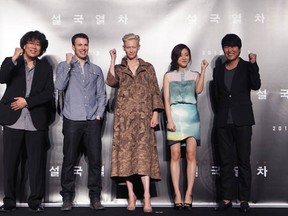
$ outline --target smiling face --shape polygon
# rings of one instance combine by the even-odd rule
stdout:
[[[125,52],[128,59],[131,60],[137,58],[137,55],[140,48],[139,42],[135,39],[130,39],[132,40],[128,40],[124,42],[123,49]]]
[[[178,67],[179,65],[179,70],[185,70],[191,59],[189,53],[189,52],[185,47],[183,50],[182,48],[181,54],[178,59],[177,61]]]
[[[75,41],[74,45],[72,45],[72,49],[73,49],[75,53],[75,57],[79,60],[85,60],[87,58],[89,49],[89,43],[87,39],[83,38],[76,38]]]
[[[41,49],[41,44],[39,40],[35,39],[30,39],[32,40],[28,40],[26,44],[25,44],[23,48],[24,50],[24,57],[27,59],[34,59],[38,57],[39,55],[40,57]]]
[[[223,48],[224,54],[228,61],[232,62],[236,60],[238,60],[239,56],[241,52],[241,49],[237,46],[224,46]]]

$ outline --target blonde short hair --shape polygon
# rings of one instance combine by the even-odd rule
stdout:
[[[133,33],[129,33],[129,34],[124,35],[122,39],[123,43],[127,42],[125,41],[133,40],[133,39],[137,41],[139,45],[140,41],[140,39],[139,35],[137,35]]]

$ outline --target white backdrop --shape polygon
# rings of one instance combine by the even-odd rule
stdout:
[[[212,78],[212,72],[217,58],[222,54],[221,45],[221,38],[228,33],[237,33],[242,39],[243,44],[241,57],[247,60],[248,52],[257,53],[262,83],[261,90],[252,93],[256,122],[253,128],[252,154],[251,158],[253,177],[252,194],[251,201],[256,205],[288,206],[288,193],[287,189],[288,175],[287,163],[288,143],[287,109],[288,105],[288,63],[287,59],[288,37],[288,1],[284,0],[175,0],[59,0],[0,0],[0,26],[1,30],[0,51],[0,62],[7,56],[12,56],[15,47],[19,47],[19,41],[23,34],[31,30],[38,30],[46,34],[50,44],[45,55],[50,61],[54,68],[61,61],[65,60],[65,52],[71,52],[71,38],[75,33],[84,32],[90,37],[90,59],[101,67],[106,77],[110,61],[109,50],[113,48],[117,49],[118,54],[117,63],[124,56],[121,39],[124,34],[132,32],[140,35],[141,41],[140,57],[153,64],[156,70],[159,84],[162,89],[162,77],[169,67],[171,50],[177,43],[184,43],[191,48],[193,62],[192,66],[193,70],[200,71],[200,61],[205,58],[211,63],[205,77],[206,83],[205,90],[198,98],[198,105],[201,121],[201,147],[197,148],[198,166],[197,175],[193,198],[195,205],[214,205],[217,197],[215,184],[219,176],[219,167],[213,153],[213,115],[209,95],[209,82]],[[58,115],[50,130],[51,147],[48,153],[45,202],[57,205],[61,203],[60,188],[60,177],[62,158],[62,118]],[[125,199],[117,199],[115,185],[110,179],[110,157],[112,133],[113,113],[107,111],[103,134],[103,187],[102,198],[104,204],[113,206],[126,204]],[[158,130],[157,134],[159,155],[163,180],[156,184],[157,197],[153,198],[152,202],[156,205],[170,205],[173,200],[170,185],[168,168],[170,164],[166,161],[165,134],[163,130]],[[87,187],[86,163],[83,157],[75,171],[77,178],[77,192],[75,202],[80,205],[89,203]],[[25,202],[27,190],[19,190],[19,203]],[[0,172],[3,173],[2,160],[2,130],[0,136]],[[0,174],[0,199],[3,197],[3,180]],[[19,180],[19,187],[26,184],[26,176],[21,176]],[[107,86],[108,99],[113,97],[113,91]],[[5,85],[0,85],[0,94],[1,98],[5,89]]]

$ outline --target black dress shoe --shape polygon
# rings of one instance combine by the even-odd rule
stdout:
[[[0,207],[0,212],[11,212],[16,210],[16,207],[10,207],[3,205]]]
[[[216,211],[223,211],[231,207],[232,207],[232,202],[231,201],[227,203],[226,203],[223,201],[221,201],[218,206],[213,209]]]
[[[39,212],[43,212],[44,211],[44,207],[42,205],[38,205],[38,206],[29,207],[29,211],[36,213]]]
[[[182,203],[174,203],[174,209],[177,210],[181,210],[183,206],[182,207]]]
[[[183,209],[187,211],[191,211],[192,209],[192,203],[184,203],[183,208]]]
[[[241,201],[240,207],[241,211],[245,213],[248,213],[250,211],[250,207],[248,203],[249,202],[244,201],[242,203]]]

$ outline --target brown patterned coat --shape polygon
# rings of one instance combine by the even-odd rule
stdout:
[[[159,162],[157,148],[157,143],[154,131],[155,130],[149,126],[153,111],[163,111],[164,107],[161,97],[159,88],[155,72],[153,66],[149,63],[139,59],[140,64],[134,77],[128,66],[126,58],[123,58],[121,64],[115,66],[115,78],[109,71],[106,82],[109,86],[117,88],[117,94],[114,113],[114,131],[112,149],[111,172],[111,178],[118,180],[125,180],[125,177],[136,175],[141,175],[150,176],[151,181],[156,181],[161,179]]]

